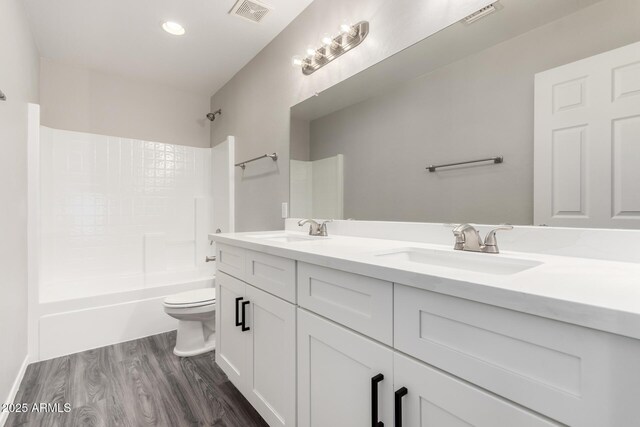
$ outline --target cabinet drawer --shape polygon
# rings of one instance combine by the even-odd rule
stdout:
[[[258,252],[247,250],[245,258],[246,262],[244,278],[245,281],[256,287],[292,303],[296,303],[295,274],[295,261],[291,259],[283,258]]]
[[[385,281],[305,263],[298,263],[298,302],[300,306],[333,320],[388,345],[392,345],[393,323],[393,284]]]
[[[473,426],[480,427],[512,426],[517,427],[544,427],[557,426],[561,424],[553,422],[462,381],[402,355],[395,353],[394,358],[394,389],[406,387],[407,393],[401,400],[402,426],[447,427]]]
[[[639,357],[638,343],[628,339],[569,324],[498,307],[396,284],[394,290],[394,342],[397,349],[551,418],[570,425],[591,426],[622,425],[633,416],[637,416],[638,411],[626,396],[630,390],[623,385],[638,381],[638,369],[623,371],[615,367],[629,363],[630,357]],[[602,386],[604,384],[620,384],[615,387]]]
[[[245,251],[244,249],[217,243],[216,244],[216,250],[217,254],[216,265],[217,270],[221,271],[229,275],[239,279],[243,279],[245,263]]]

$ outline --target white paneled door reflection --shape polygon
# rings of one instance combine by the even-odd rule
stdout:
[[[537,74],[535,82],[534,193],[534,223],[546,225],[615,228],[640,228],[640,43],[636,43]]]
[[[211,149],[153,142],[60,130],[41,127],[41,219],[42,233],[41,302],[122,291],[187,278],[196,278],[205,272],[204,255],[196,253],[204,246],[196,241],[206,238],[211,226]]]

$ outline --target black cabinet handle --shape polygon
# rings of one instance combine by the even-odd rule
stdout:
[[[242,324],[240,320],[239,314],[239,302],[243,300],[243,297],[239,297],[235,298],[235,326],[241,326]]]
[[[372,413],[371,417],[372,421],[372,427],[384,427],[384,423],[382,421],[378,421],[378,383],[382,381],[384,378],[383,374],[380,373],[372,377],[371,382],[371,407]]]
[[[250,329],[250,327],[246,326],[246,308],[250,301],[243,301],[242,304],[242,321],[241,325],[242,327],[242,331],[249,331]]]
[[[394,427],[402,427],[402,399],[408,392],[407,387],[403,387],[395,391],[395,416]]]

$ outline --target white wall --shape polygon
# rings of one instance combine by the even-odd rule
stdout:
[[[0,27],[0,53],[2,64],[0,68],[0,89],[7,95],[7,102],[0,101],[0,142],[2,149],[0,161],[0,246],[0,401],[4,402],[9,395],[13,383],[27,354],[27,162],[27,102],[38,102],[38,90],[39,54],[30,33],[21,0],[1,0],[0,13],[2,20]]]
[[[41,90],[41,120],[42,124],[53,128],[153,141],[202,147],[210,147],[209,132],[210,122],[204,117],[209,111],[209,93],[192,93],[155,83],[151,79],[143,80],[104,73],[43,58],[41,62],[40,84]]]
[[[236,159],[239,161],[269,152],[277,151],[280,157],[276,165],[266,160],[248,165],[245,171],[236,170],[236,227],[238,231],[282,228],[280,203],[289,199],[289,119],[291,106],[345,79],[395,53],[421,40],[489,3],[485,0],[461,0],[453,2],[438,0],[316,0],[221,89],[211,99],[212,109],[223,108],[223,115],[213,123],[211,130],[212,143],[216,144],[224,140],[226,135],[236,135]],[[367,39],[357,48],[310,76],[305,76],[291,65],[291,56],[304,53],[308,44],[318,44],[323,33],[336,31],[344,19],[354,22],[369,20],[371,30]]]

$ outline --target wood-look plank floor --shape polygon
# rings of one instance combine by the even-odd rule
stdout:
[[[172,353],[175,342],[175,331],[163,334],[83,352],[29,365],[14,403],[49,403],[72,404],[70,413],[35,412],[11,413],[5,427],[29,426],[40,427],[92,426],[111,427],[124,426],[128,427],[149,426],[172,427],[191,426],[260,427],[268,425],[214,363],[214,352],[188,358],[179,358]]]

